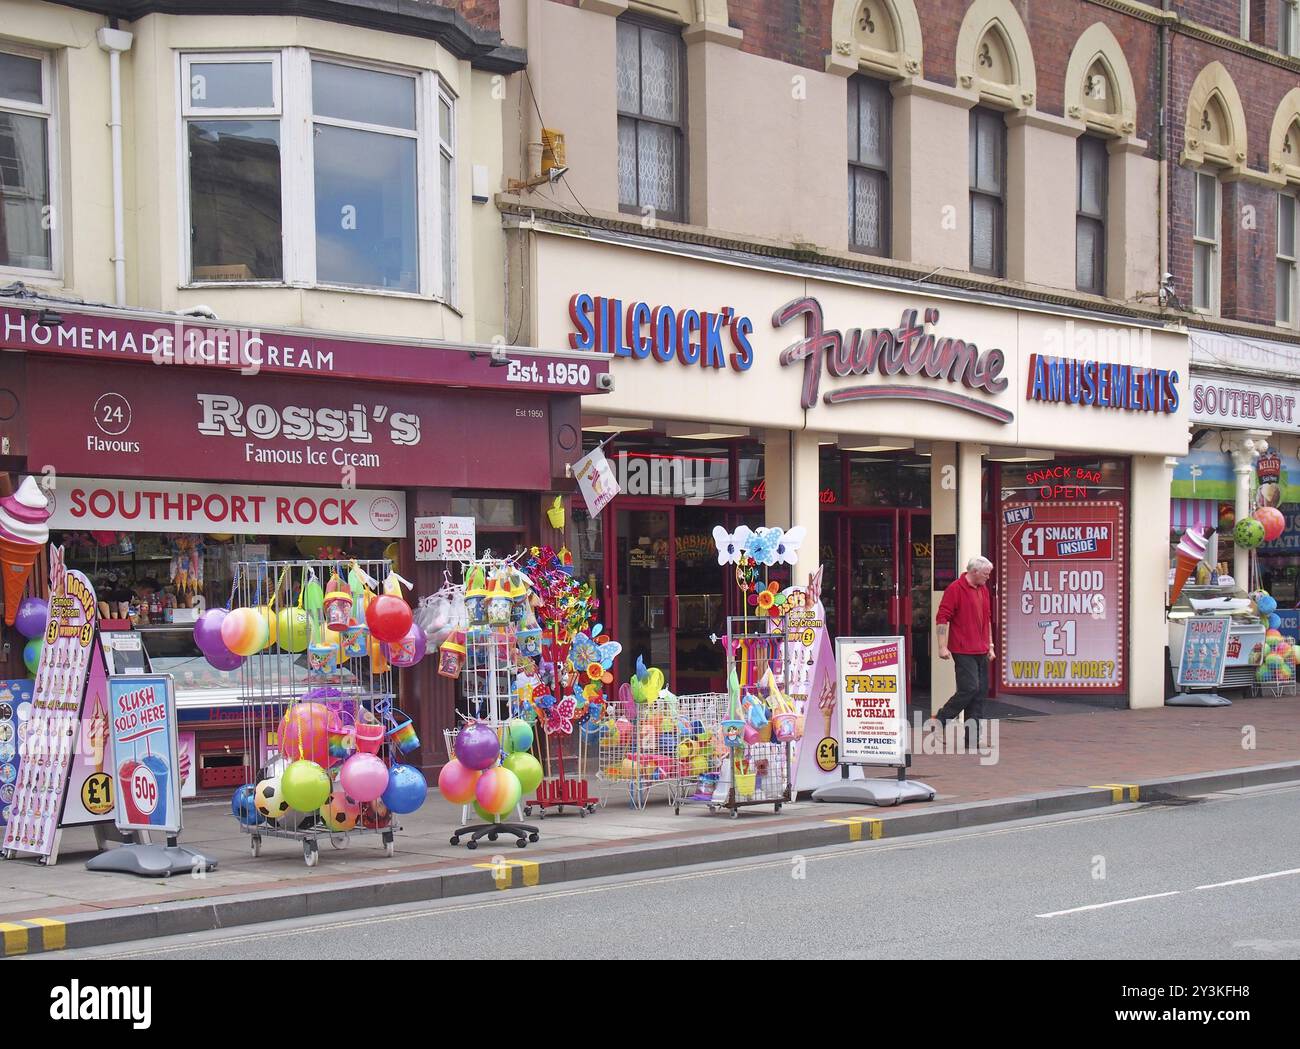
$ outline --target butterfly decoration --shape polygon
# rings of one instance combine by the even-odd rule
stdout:
[[[575,668],[585,671],[589,680],[610,684],[613,679],[609,672],[615,659],[622,650],[621,643],[614,641],[597,642],[585,633],[580,632],[575,636],[570,652],[570,658]]]
[[[572,734],[573,728],[573,719],[577,708],[574,699],[570,696],[554,704],[546,713],[545,730],[548,735],[558,734],[567,735]]]
[[[753,531],[746,548],[746,554],[757,564],[767,566],[777,564],[777,548],[781,541],[784,533],[780,528],[768,527],[763,527]]]
[[[806,529],[802,526],[796,526],[782,533],[781,529],[774,529],[778,534],[775,563],[783,563],[791,565],[796,563],[799,549],[806,535]]]
[[[741,525],[731,534],[721,526],[715,526],[712,533],[718,553],[718,564],[723,565],[737,563],[745,556],[748,546],[754,533],[747,526]]]

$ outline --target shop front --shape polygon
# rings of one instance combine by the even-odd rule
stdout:
[[[237,587],[270,598],[276,585],[270,572],[240,580],[235,565],[307,559],[330,561],[395,559],[418,595],[435,591],[455,564],[418,558],[413,543],[416,519],[444,516],[472,519],[475,550],[512,551],[543,539],[541,505],[573,483],[564,477],[580,446],[578,392],[594,393],[604,362],[591,362],[573,386],[547,381],[548,354],[515,353],[516,369],[493,367],[488,352],[433,345],[377,343],[298,332],[198,328],[186,322],[121,312],[77,315],[5,308],[0,326],[6,348],[24,351],[0,357],[0,382],[15,408],[3,431],[9,472],[35,474],[51,498],[51,544],[62,547],[67,567],[83,571],[96,587],[103,634],[115,665],[174,674],[182,740],[191,749],[191,789],[225,791],[248,780],[255,761],[244,750],[240,673],[217,670],[200,654],[192,625],[205,608],[228,606]],[[430,767],[442,763],[441,732],[453,722],[455,697],[450,686],[423,663],[401,672],[400,701],[427,733],[419,761]]]
[[[1187,451],[1186,334],[1091,316],[1065,316],[1012,303],[864,284],[854,273],[833,277],[788,263],[655,250],[628,239],[571,236],[564,227],[534,225],[513,235],[531,238],[534,342],[609,357],[616,390],[583,406],[584,445],[603,445],[622,492],[596,521],[575,511],[573,549],[604,595],[609,627],[626,651],[662,667],[680,692],[717,688],[723,681],[724,653],[712,640],[740,599],[710,540],[713,529],[764,524],[804,528],[800,547],[772,578],[801,583],[817,572],[829,627],[834,635],[907,637],[911,703],[931,710],[951,692],[951,667],[937,658],[930,635],[938,597],[968,558],[982,552],[993,561],[1000,659],[992,682],[999,693],[1102,696],[1137,707],[1162,703],[1164,557],[1169,498],[1165,458]]]

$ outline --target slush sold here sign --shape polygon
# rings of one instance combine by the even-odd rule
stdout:
[[[471,517],[428,517],[415,519],[415,531],[416,559],[420,561],[443,560],[465,560],[474,558],[476,547],[475,519]]]

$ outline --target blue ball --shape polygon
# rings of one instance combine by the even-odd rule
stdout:
[[[389,774],[389,785],[381,797],[385,806],[394,813],[405,814],[416,811],[425,801],[428,789],[426,779],[420,771],[411,765],[396,764],[391,767]]]
[[[1277,602],[1275,598],[1267,594],[1261,594],[1256,600],[1257,607],[1260,613],[1265,614],[1275,613],[1277,607]]]
[[[264,822],[264,818],[256,809],[254,803],[254,796],[255,786],[251,784],[243,784],[233,793],[231,806],[232,813],[240,823],[246,826],[253,826]]]
[[[1282,621],[1280,615],[1275,612],[1268,615],[1268,624],[1271,629],[1280,629]]]

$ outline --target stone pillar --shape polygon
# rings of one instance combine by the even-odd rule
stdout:
[[[797,525],[805,528],[805,537],[798,551],[796,564],[792,567],[792,583],[803,584],[819,565],[820,533],[819,443],[817,434],[806,431],[769,430],[764,433],[765,465],[765,521],[767,525],[788,529]]]
[[[955,567],[936,565],[932,553],[938,546],[933,537],[943,534],[953,534],[958,531],[957,454],[957,445],[950,442],[934,442],[932,446],[930,482],[931,489],[932,581],[938,578],[938,569]],[[936,712],[956,689],[953,661],[940,659],[933,641],[933,624],[943,592],[932,588],[931,599],[931,630],[932,640],[930,649],[931,693],[929,714]]]
[[[982,550],[982,458],[988,449],[984,445],[964,443],[956,447],[957,522],[958,546],[958,571],[964,571],[967,563],[974,556],[983,554],[996,564],[997,560],[992,551]]]
[[[894,171],[891,181],[891,253],[894,258],[930,267],[963,270],[969,269],[969,109],[976,103],[975,93],[910,78],[895,82],[890,89],[894,97],[892,156]]]
[[[1164,651],[1169,639],[1164,606],[1168,592],[1170,487],[1171,474],[1163,456],[1133,456],[1130,499],[1131,519],[1127,529],[1128,551],[1128,635],[1125,639],[1129,704],[1132,709],[1161,707],[1164,702]]]
[[[1250,499],[1251,481],[1257,457],[1268,449],[1267,437],[1272,436],[1268,431],[1256,430],[1232,431],[1225,435],[1226,450],[1231,454],[1236,482],[1234,511],[1236,520],[1240,521],[1251,513]],[[1233,575],[1239,588],[1247,592],[1250,587],[1249,567],[1250,563],[1249,551],[1237,545],[1234,549]]]
[[[1084,127],[1080,123],[1033,111],[1007,115],[1007,160],[1006,275],[1010,280],[1059,288],[1074,288],[1076,282],[1074,244],[1075,237],[1076,193],[1075,178],[1061,178],[1061,173],[1076,171],[1076,139]]]

